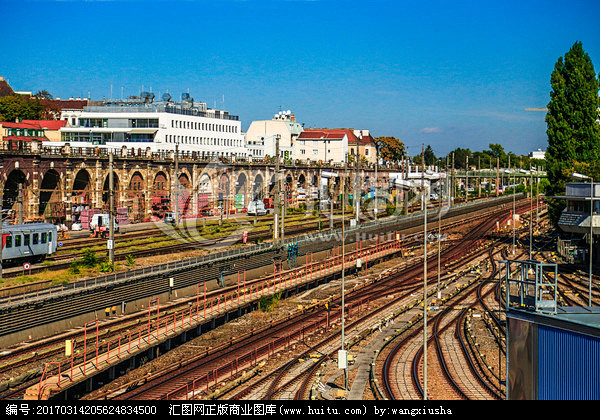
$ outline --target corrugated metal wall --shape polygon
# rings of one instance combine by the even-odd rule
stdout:
[[[585,335],[542,325],[538,325],[538,380],[537,387],[539,400],[600,400],[600,339]]]

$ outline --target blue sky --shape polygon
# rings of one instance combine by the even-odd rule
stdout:
[[[244,130],[254,120],[268,119],[280,110],[292,110],[304,127],[369,129],[374,136],[395,136],[405,142],[411,155],[420,153],[422,144],[431,144],[437,156],[443,156],[457,147],[485,150],[490,143],[501,143],[506,150],[521,154],[546,146],[545,112],[525,112],[525,108],[544,108],[549,100],[550,74],[558,57],[563,55],[579,40],[595,65],[596,72],[600,72],[600,1],[505,1],[303,0],[95,0],[0,0],[3,17],[0,29],[0,76],[6,77],[15,90],[34,91],[45,89],[57,97],[111,98],[127,96],[151,89],[157,95],[168,90],[175,99],[188,90],[192,97],[240,116]]]

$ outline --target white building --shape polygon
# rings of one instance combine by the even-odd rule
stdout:
[[[545,159],[545,152],[540,149],[538,149],[535,151],[529,152],[529,157],[533,159],[538,159],[542,160]]]
[[[349,143],[348,130],[338,129],[307,129],[302,132],[294,144],[294,157],[303,161],[321,162],[322,164],[343,163],[347,161],[347,156],[349,152]]]
[[[296,122],[295,115],[289,111],[281,111],[270,120],[265,120],[253,121],[246,132],[246,142],[249,156],[254,160],[264,160],[266,156],[275,156],[276,152],[276,139],[279,134],[279,142],[280,156],[292,159],[298,158],[298,156],[294,156],[294,143],[303,130],[302,125]]]
[[[89,147],[94,146],[120,148],[124,146],[128,148],[143,149],[149,148],[153,151],[172,151],[178,145],[181,152],[196,152],[199,158],[213,158],[218,157],[235,158],[247,158],[247,152],[239,118],[224,111],[207,108],[205,103],[196,103],[186,94],[182,95],[182,102],[171,102],[167,95],[162,102],[153,102],[153,94],[148,94],[143,98],[108,101],[102,106],[87,106],[80,112],[68,112],[68,125],[61,129],[61,144],[69,143],[74,147]]]

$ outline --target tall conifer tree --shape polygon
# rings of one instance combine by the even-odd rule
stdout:
[[[565,185],[575,165],[579,162],[592,162],[600,159],[600,126],[597,121],[600,102],[598,94],[599,84],[591,59],[583,49],[581,42],[576,42],[564,57],[559,58],[551,75],[551,85],[550,100],[546,117],[548,142],[548,147],[546,153],[547,172],[550,183],[547,195],[564,195]],[[550,200],[549,214],[555,225],[565,204],[561,200]]]

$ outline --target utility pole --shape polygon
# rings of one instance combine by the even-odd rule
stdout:
[[[276,143],[275,154],[276,162],[275,185],[274,208],[274,236],[273,243],[275,248],[278,248],[279,244],[279,232],[280,200],[280,182],[279,165],[280,167],[279,158],[279,146],[280,136],[278,133],[276,136]]]
[[[423,335],[423,345],[424,383],[423,389],[424,399],[427,400],[427,205],[426,201],[427,199],[425,191],[424,176],[425,169],[424,152],[424,143],[422,149],[422,200],[424,207],[424,258],[423,262],[424,266],[423,279],[424,283],[423,298],[423,318],[424,322]]]
[[[3,250],[4,246],[3,235],[4,211],[3,206],[3,195],[4,187],[3,185],[0,191],[0,280],[2,280],[3,267],[2,262],[3,262],[2,255]]]
[[[287,211],[287,187],[285,181],[283,184],[282,193],[283,199],[281,217],[281,240],[283,244],[283,242],[285,238],[285,219]]]
[[[378,152],[376,149],[375,175],[375,179],[374,196],[375,209],[374,210],[375,216],[375,220],[379,219],[378,218],[378,204],[377,199],[378,179]]]
[[[530,164],[530,197],[530,245],[529,256],[531,261],[533,258],[532,250],[533,234],[532,225],[533,227],[533,181],[531,163]],[[591,219],[590,222],[591,224]]]
[[[114,203],[114,187],[113,158],[113,154],[112,149],[109,153],[109,240],[107,245],[109,253],[109,263],[114,264]]]
[[[514,178],[513,199],[513,211],[512,222],[513,234],[512,253],[514,256],[515,252],[515,248],[516,242],[515,235],[516,235],[515,231],[515,227],[516,213],[515,215],[516,209],[516,174]]]
[[[24,213],[23,206],[23,184],[19,182],[18,187],[18,201],[17,199],[18,205],[18,224],[23,224],[23,218],[24,220],[23,213]]]
[[[456,190],[455,170],[455,160],[454,151],[452,154],[452,174],[451,187],[452,191],[451,194],[452,200],[451,204],[453,204],[453,201]]]
[[[443,187],[444,183],[442,178],[439,179],[442,183],[440,190],[439,200],[438,221],[438,245],[437,278],[437,298],[441,300],[440,280],[441,282],[441,217],[443,204],[442,195]]]
[[[497,156],[497,166],[496,183],[496,197],[500,196],[499,195],[499,184],[500,180],[499,173],[499,159]]]
[[[401,191],[403,196],[404,213],[407,217],[408,215],[408,192],[404,190],[403,184],[401,187]],[[404,181],[408,181],[408,160],[405,161],[404,156],[403,156],[402,160],[402,164],[404,172]]]
[[[466,157],[466,177],[465,188],[465,192],[466,202],[468,202],[469,190],[468,173],[469,169],[468,160],[468,154]]]
[[[345,273],[345,234],[344,211],[342,211],[342,263],[341,292],[341,352],[340,356],[343,356],[345,365],[344,370],[344,390],[347,391],[348,387],[348,382],[347,355],[345,348]],[[345,164],[344,173],[342,180],[342,206],[343,206],[345,191],[345,179],[347,175],[347,164]]]
[[[359,222],[360,202],[360,157],[359,148],[360,140],[361,139],[357,138],[357,148],[356,146],[357,152],[356,164],[355,189],[354,195],[355,207],[355,218],[357,227]]]
[[[179,221],[179,211],[178,207],[179,197],[179,186],[178,163],[179,163],[178,156],[178,143],[176,143],[175,148],[175,154],[174,158],[175,162],[174,185],[175,193],[175,207],[174,205],[175,213],[175,224],[178,225]],[[222,213],[223,209],[221,207],[221,225],[222,223]]]
[[[482,197],[481,196],[481,175],[480,156],[478,156],[478,167],[477,165],[478,173],[477,183],[478,185],[478,198]]]

